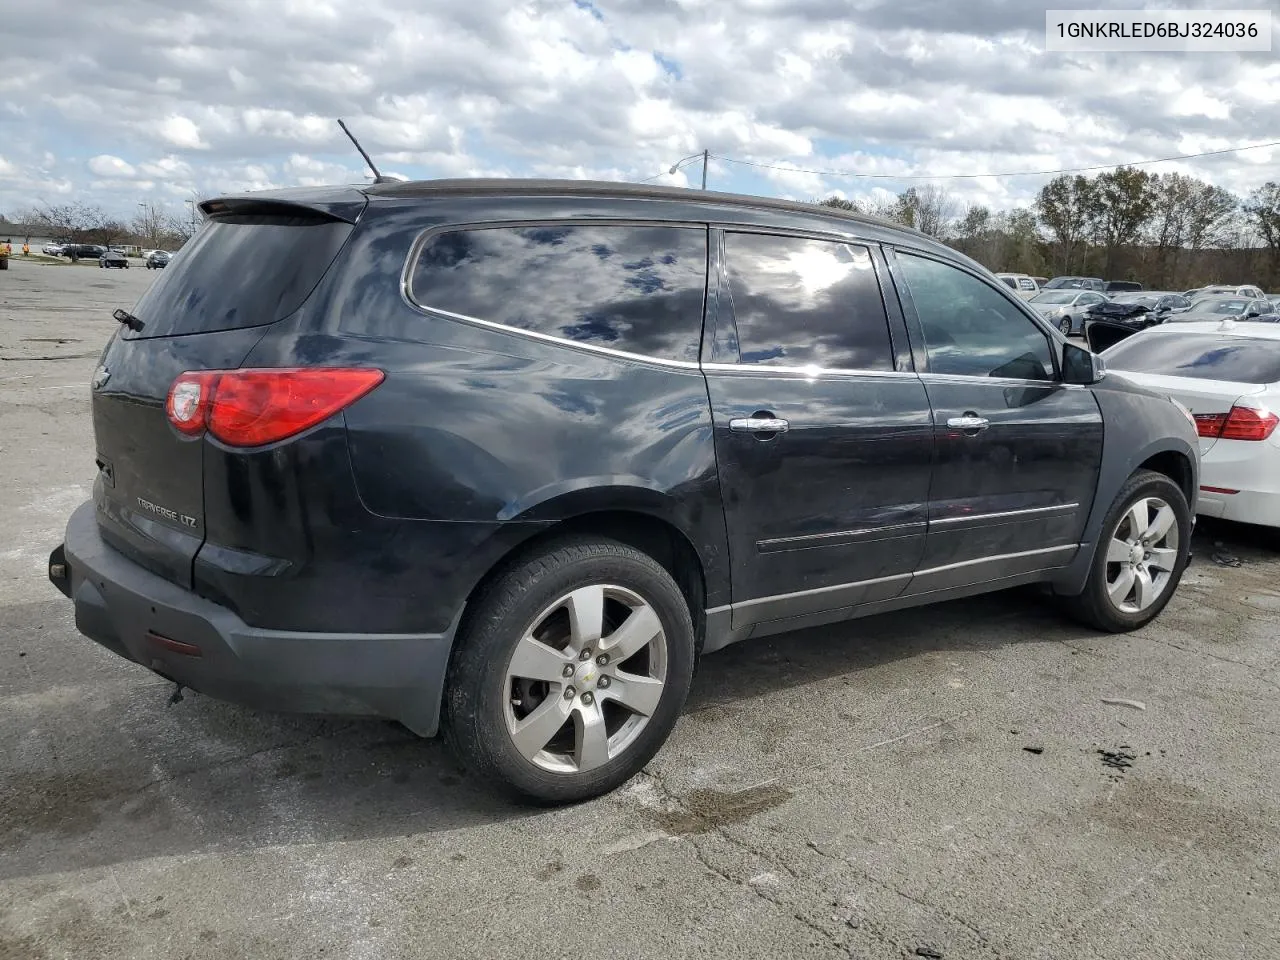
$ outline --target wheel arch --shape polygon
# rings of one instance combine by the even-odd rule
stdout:
[[[727,565],[722,561],[726,548],[723,542],[715,542],[714,523],[709,531],[690,521],[673,498],[645,487],[624,487],[606,491],[594,488],[566,492],[523,511],[518,520],[541,520],[539,524],[528,524],[531,534],[506,550],[479,578],[467,595],[466,606],[471,609],[477,596],[490,584],[513,566],[558,541],[576,537],[595,537],[622,542],[651,556],[673,577],[688,603],[699,653],[705,637],[707,600],[728,594]],[[723,519],[718,505],[713,509]],[[718,534],[723,538],[722,522]]]

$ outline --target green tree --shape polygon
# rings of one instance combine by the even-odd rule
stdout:
[[[1115,272],[1116,255],[1120,248],[1136,242],[1151,219],[1157,196],[1157,178],[1152,174],[1130,167],[1121,167],[1114,170],[1098,174],[1092,185],[1096,215],[1097,234],[1104,251],[1104,274],[1110,279]]]
[[[858,212],[859,208],[856,203],[843,197],[837,195],[833,195],[819,201],[818,205],[853,212]]]
[[[1073,176],[1064,174],[1053,179],[1040,190],[1035,205],[1036,212],[1055,244],[1054,270],[1060,274],[1070,274],[1078,263],[1082,271],[1086,261],[1088,240],[1095,234],[1098,217],[1097,195],[1092,181],[1080,175]]]

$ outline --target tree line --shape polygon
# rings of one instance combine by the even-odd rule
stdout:
[[[1154,174],[1132,167],[1122,167],[1092,176],[1060,175],[1043,186],[1031,207],[998,211],[979,205],[964,207],[947,189],[933,184],[909,188],[895,197],[861,204],[833,195],[821,204],[866,213],[910,226],[944,242],[994,270],[1042,276],[1081,275],[1113,280],[1137,280],[1149,289],[1181,290],[1213,283],[1257,283],[1271,290],[1280,289],[1280,185],[1270,181],[1243,198],[1199,179],[1178,173]]]
[[[147,248],[176,250],[191,237],[196,224],[185,210],[179,215],[149,204],[142,204],[132,219],[128,220],[110,216],[99,206],[81,201],[74,201],[63,204],[44,204],[30,209],[12,218],[13,222],[32,231],[65,242],[98,244],[105,246],[116,244],[134,244]]]

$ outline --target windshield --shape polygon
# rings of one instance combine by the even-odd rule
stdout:
[[[1071,303],[1078,294],[1074,291],[1057,291],[1053,292],[1043,292],[1032,298],[1029,302],[1035,303],[1058,304],[1064,304]]]
[[[1203,298],[1192,303],[1192,312],[1222,315],[1239,315],[1244,313],[1251,301],[1244,298]]]
[[[1211,380],[1258,384],[1280,383],[1280,340],[1185,333],[1160,333],[1130,337],[1104,352],[1108,367],[1114,370]]]
[[[1071,287],[1079,288],[1081,284],[1080,278],[1062,277],[1051,279],[1044,287],[1046,289],[1057,289]]]

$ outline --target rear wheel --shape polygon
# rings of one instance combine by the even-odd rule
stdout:
[[[1072,332],[1072,321],[1070,317],[1064,317],[1061,321],[1059,327],[1064,336],[1070,336]]]
[[[1176,483],[1162,474],[1140,469],[1125,483],[1108,513],[1086,587],[1079,596],[1065,599],[1068,611],[1082,621],[1107,632],[1125,632],[1139,629],[1152,621],[1163,610],[1177,588],[1187,560],[1192,527],[1186,497]]]
[[[669,737],[687,696],[693,672],[694,634],[687,602],[669,573],[649,556],[624,544],[602,539],[573,539],[542,549],[503,574],[476,599],[450,664],[445,705],[445,735],[462,762],[479,774],[520,795],[543,802],[574,802],[610,791],[638,773]]]

